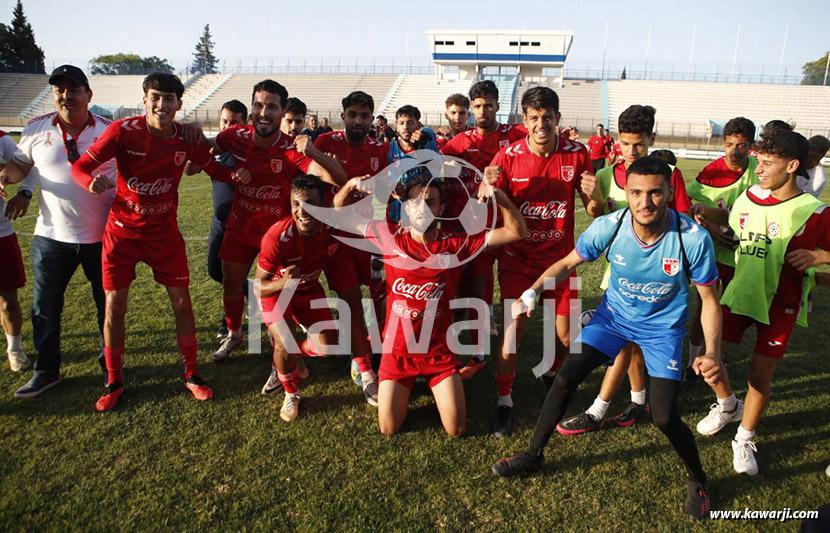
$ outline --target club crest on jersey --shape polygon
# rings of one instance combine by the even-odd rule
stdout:
[[[510,143],[508,139],[507,141],[506,139],[504,140],[500,140],[499,142],[499,146],[500,148],[504,148],[508,147]]]
[[[780,226],[778,222],[773,221],[768,224],[767,230],[767,234],[771,237],[777,237],[777,234],[778,236],[780,230]]]
[[[372,157],[370,161],[372,171],[377,171],[379,168],[379,158],[375,157]]]
[[[669,258],[663,258],[663,270],[667,275],[671,276],[675,276],[680,270],[679,259]]]
[[[283,165],[282,160],[283,159],[271,159],[271,168],[272,172],[276,173],[280,173],[282,170]]]
[[[175,152],[175,163],[177,166],[181,165],[185,162],[187,154],[185,151],[179,151]]]
[[[569,182],[573,180],[574,176],[574,166],[562,166],[561,171],[562,177],[564,181]]]
[[[741,213],[739,217],[739,225],[740,229],[744,229],[747,222],[749,218],[749,213]]]
[[[328,247],[328,255],[331,256],[335,254],[338,248],[338,244],[336,243],[332,244],[331,243]]]
[[[444,269],[445,269],[449,268],[450,262],[450,255],[445,253],[440,253],[437,257],[439,268]]]

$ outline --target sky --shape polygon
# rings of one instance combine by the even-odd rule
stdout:
[[[177,70],[186,67],[205,24],[209,24],[215,41],[215,53],[224,67],[300,64],[302,57],[309,65],[339,57],[341,64],[359,59],[379,65],[430,65],[425,29],[567,29],[575,33],[566,68],[599,70],[605,58],[607,68],[643,69],[684,72],[690,69],[690,52],[694,72],[731,72],[734,59],[735,73],[778,73],[788,24],[782,71],[791,76],[799,75],[802,63],[820,58],[830,47],[827,22],[830,18],[830,2],[823,0],[785,2],[764,0],[731,2],[705,0],[680,2],[639,2],[532,0],[517,2],[482,0],[417,0],[409,10],[390,0],[284,2],[252,0],[179,0],[171,2],[123,2],[119,0],[87,0],[69,3],[52,0],[23,0],[24,11],[46,56],[46,70],[67,62],[84,67],[96,55],[124,52],[166,58]],[[0,0],[0,22],[10,22],[15,0]],[[799,6],[800,12],[785,8]]]

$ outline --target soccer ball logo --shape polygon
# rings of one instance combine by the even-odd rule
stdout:
[[[381,220],[379,213],[386,213],[386,206],[400,201],[401,227],[414,229],[422,233],[439,223],[443,229],[452,228],[463,233],[468,241],[471,236],[495,228],[497,205],[491,198],[485,203],[478,202],[478,191],[483,178],[482,173],[465,161],[429,150],[417,150],[408,154],[407,158],[394,162],[373,176],[361,182],[361,186],[372,193],[349,206],[349,211],[374,212],[374,220]],[[384,262],[398,268],[409,270],[424,268],[444,270],[458,267],[474,259],[484,248],[462,258],[456,253],[446,253],[434,254],[425,247],[425,259],[420,260],[407,256],[384,257]],[[422,177],[440,182],[445,206],[445,212],[436,216],[425,206],[422,198],[403,199],[406,184],[413,179]],[[349,230],[342,213],[333,208],[306,206],[307,211],[326,224],[344,230]],[[339,240],[350,246],[372,252],[377,251],[374,245],[364,239],[336,236]],[[446,213],[450,206],[455,206],[457,213]]]

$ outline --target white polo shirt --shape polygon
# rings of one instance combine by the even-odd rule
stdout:
[[[64,142],[72,137],[65,134],[56,111],[31,120],[23,130],[15,155],[15,160],[28,165],[34,165],[24,184],[33,186],[38,182],[42,188],[38,203],[39,211],[34,234],[62,242],[77,244],[87,244],[101,241],[110,207],[115,193],[114,188],[101,195],[95,195],[77,185],[71,176],[71,166]],[[84,154],[112,121],[90,113],[88,124],[76,139],[79,154]],[[97,172],[115,180],[115,160],[111,159],[99,167]]]
[[[16,148],[14,141],[6,132],[0,130],[0,158],[3,162],[7,162],[13,158]],[[12,222],[5,217],[6,203],[4,198],[0,197],[0,238],[6,237],[14,233],[14,228]],[[20,188],[27,188],[22,185]]]

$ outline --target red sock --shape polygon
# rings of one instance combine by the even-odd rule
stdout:
[[[309,341],[307,338],[300,343],[299,348],[302,354],[309,357],[325,357],[325,355],[317,351]]]
[[[357,356],[353,358],[357,365],[360,372],[367,372],[372,370],[371,364],[368,356]]]
[[[293,394],[298,393],[298,388],[297,369],[295,366],[295,369],[287,374],[280,373],[278,369],[277,372],[278,378],[284,386],[286,393]]]
[[[515,373],[508,375],[497,375],[496,377],[498,389],[498,396],[507,396],[511,394],[512,389],[512,385],[515,377]]]
[[[122,383],[123,379],[122,372],[124,347],[105,347],[105,361],[108,372],[108,383],[117,382]]]
[[[197,342],[195,334],[186,336],[179,335],[177,338],[179,349],[183,359],[185,368],[185,379],[197,373]]]
[[[223,306],[227,324],[229,330],[233,332],[239,330],[242,326],[242,318],[245,302],[243,293],[238,295],[223,295]]]

